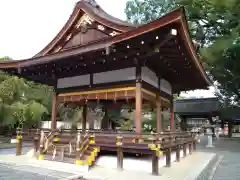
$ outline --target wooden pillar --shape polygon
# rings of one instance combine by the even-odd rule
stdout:
[[[180,162],[180,145],[177,145],[176,152],[176,161],[179,162]]]
[[[40,142],[39,151],[39,155],[38,159],[40,160],[44,160],[44,153],[43,155],[44,151],[44,132],[45,131],[41,130],[40,137]]]
[[[175,130],[174,123],[174,113],[173,100],[170,107],[170,130],[173,131]]]
[[[166,167],[171,167],[171,148],[167,148],[169,149],[166,149]]]
[[[82,132],[78,131],[76,142],[76,156],[75,163],[76,165],[80,165],[81,163],[80,156],[81,148],[80,150],[81,138],[81,133]]]
[[[122,137],[120,136],[118,136],[116,137],[117,141],[116,143],[117,147],[117,168],[121,170],[123,169],[123,158],[122,143],[123,145],[122,141]]]
[[[187,144],[185,142],[183,145],[183,157],[186,157],[187,153]]]
[[[137,82],[139,83],[136,83],[136,88],[135,103],[135,122],[136,130],[136,134],[140,135],[141,133],[141,126],[142,110],[142,98],[141,83]]]
[[[193,150],[193,146],[192,143],[193,142],[189,143],[189,154],[191,155]]]
[[[162,132],[162,115],[161,110],[162,112],[161,104],[161,100],[160,96],[157,96],[156,103],[156,132],[158,133]]]
[[[232,119],[229,119],[228,122],[228,137],[231,138],[232,136]]]
[[[40,138],[39,140],[39,135],[35,134],[34,137],[33,142],[34,150],[34,154],[35,156],[38,151],[39,147],[39,142]]]
[[[87,116],[87,104],[84,104],[82,114],[82,130],[85,131],[86,130]]]
[[[192,149],[194,151],[196,151],[196,140],[194,140],[192,146],[193,146]]]
[[[60,158],[62,162],[64,159],[64,147],[61,147],[60,150]]]
[[[157,154],[156,156],[156,151],[153,150],[152,153],[152,174],[155,175],[159,175],[159,165],[158,167],[159,160]]]
[[[16,155],[18,156],[22,154],[22,135],[20,134],[18,134],[16,138],[17,141],[16,146]]]
[[[57,123],[56,119],[57,111],[57,96],[56,92],[53,92],[52,103],[52,107],[51,122],[51,129],[54,130],[57,128]]]

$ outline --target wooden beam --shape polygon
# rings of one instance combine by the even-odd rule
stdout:
[[[59,94],[59,97],[66,96],[84,95],[92,94],[105,93],[115,92],[128,91],[134,90],[137,88],[135,87],[127,87],[123,88],[118,88],[104,89],[98,90],[82,91],[78,92],[64,93]]]

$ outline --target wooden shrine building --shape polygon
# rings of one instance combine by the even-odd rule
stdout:
[[[94,0],[81,0],[76,5],[68,21],[53,40],[42,50],[36,55],[29,59],[1,62],[0,69],[22,78],[54,87],[55,91],[52,102],[52,129],[56,129],[56,109],[57,103],[66,102],[75,102],[85,104],[89,101],[106,101],[114,103],[120,102],[125,103],[133,102],[135,105],[135,119],[136,133],[140,134],[141,130],[142,102],[148,102],[155,106],[157,110],[157,132],[162,131],[161,122],[161,113],[162,107],[170,108],[171,116],[170,121],[171,129],[174,130],[173,117],[173,94],[182,91],[198,89],[205,89],[211,84],[195,51],[195,48],[191,40],[189,33],[188,25],[183,7],[177,9],[169,13],[150,23],[137,27],[115,18],[109,15],[100,8]]]
[[[219,120],[220,112],[220,103],[217,98],[192,98],[190,99],[183,99],[175,100],[174,103],[174,112],[180,116],[181,118],[181,125],[183,130],[186,130],[187,128],[191,128],[195,126],[199,127],[204,126],[208,119],[209,123],[213,124],[220,123],[217,121],[213,121],[217,119],[217,116]]]

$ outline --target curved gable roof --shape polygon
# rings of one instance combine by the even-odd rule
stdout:
[[[81,1],[77,2],[72,13],[70,17],[64,26],[52,41],[44,48],[37,54],[33,57],[45,56],[44,55],[50,54],[52,50],[56,48],[58,43],[63,37],[67,36],[67,32],[79,21],[84,14],[88,15],[90,17],[99,23],[112,29],[117,31],[118,33],[122,33],[133,29],[135,27],[134,26],[126,22],[116,18],[106,13],[95,1],[96,0],[79,0]]]

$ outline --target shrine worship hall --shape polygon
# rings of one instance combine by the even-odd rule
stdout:
[[[38,83],[54,87],[54,93],[52,101],[51,129],[31,129],[27,132],[19,130],[17,137],[17,155],[21,155],[21,146],[23,141],[33,141],[34,155],[38,160],[72,163],[87,170],[95,165],[101,165],[101,154],[111,153],[115,158],[113,166],[119,169],[131,169],[131,164],[137,159],[142,160],[153,174],[158,175],[160,167],[165,166],[170,167],[173,161],[178,161],[194,151],[196,147],[196,136],[188,132],[175,129],[173,103],[173,94],[178,94],[182,91],[201,89],[207,89],[211,84],[202,65],[190,36],[184,9],[182,6],[152,22],[139,26],[135,26],[108,15],[94,0],[82,0],[77,3],[70,17],[64,26],[52,41],[36,55],[29,59],[0,62],[0,69],[12,75]],[[119,108],[127,103],[135,111],[133,131],[123,131],[111,128],[110,123],[103,123],[101,129],[87,128],[88,103],[102,103],[106,111],[112,105]],[[82,129],[57,129],[57,106],[61,103],[76,103],[82,106]],[[156,110],[156,131],[151,133],[143,133],[142,126],[142,116],[143,104],[148,104]],[[169,109],[170,115],[169,121],[170,130],[166,131],[162,125],[162,113],[163,109]],[[130,161],[131,155],[135,157]]]

